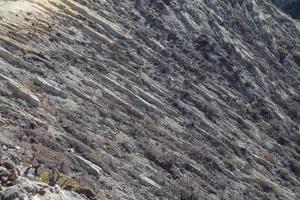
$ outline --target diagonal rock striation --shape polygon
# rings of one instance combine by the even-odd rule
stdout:
[[[96,0],[9,0],[0,2],[0,123],[2,155],[6,154],[8,144],[19,147],[23,153],[19,153],[19,166],[39,169],[31,175],[32,181],[51,182],[43,176],[49,172],[58,174],[56,184],[63,188],[59,192],[78,198],[105,199],[275,199],[290,200],[299,199],[300,189],[300,40],[299,23],[265,0],[237,0],[219,1],[197,0]],[[52,187],[45,187],[48,193]]]

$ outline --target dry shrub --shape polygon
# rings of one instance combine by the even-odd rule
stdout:
[[[88,146],[80,141],[80,140],[66,136],[63,136],[63,140],[64,139],[66,143],[66,147],[73,148],[75,149],[75,151],[81,154],[86,155],[92,154],[93,150]]]
[[[300,66],[300,51],[295,51],[297,52],[292,52],[292,54],[294,58],[296,64]]]
[[[291,158],[290,157],[289,167],[291,171],[295,176],[300,177],[300,162],[298,160]]]
[[[274,157],[271,153],[265,153],[263,156],[265,160],[273,164],[276,164],[276,161]]]
[[[244,181],[248,183],[251,183],[255,188],[256,189],[252,188],[253,192],[257,195],[256,196],[263,198],[262,199],[285,199],[289,199],[288,197],[288,193],[277,185],[269,180],[262,176],[247,176],[249,177],[244,177]]]
[[[0,170],[0,181],[1,185],[6,186],[12,186],[16,184],[18,179],[19,171],[15,166],[13,162],[5,160],[1,161],[0,160],[0,165],[1,169]]]
[[[200,200],[202,196],[201,197],[199,193],[195,188],[191,187],[184,187],[186,188],[182,188],[180,191],[180,200]]]
[[[55,151],[43,146],[40,144],[34,144],[33,146],[32,144],[32,148],[36,153],[36,159],[38,163],[42,163],[46,165],[45,166],[49,167],[53,167],[58,168],[61,170],[65,169],[63,168],[68,168],[72,165],[67,156],[67,155],[61,152]]]
[[[152,161],[157,165],[164,169],[170,173],[172,173],[172,169],[175,164],[178,160],[178,157],[173,153],[169,151],[164,147],[157,146],[154,144],[149,143],[145,143],[143,146],[144,153],[147,158]]]
[[[214,121],[218,116],[218,112],[219,114],[217,107],[218,106],[214,103],[209,103],[209,104],[204,106],[204,112],[206,117],[212,121]]]
[[[207,169],[212,170],[222,171],[222,167],[220,166],[219,165],[214,155],[212,154],[207,146],[202,146],[204,147],[192,147],[188,152],[189,157],[200,163],[204,164],[204,165]]]
[[[10,124],[9,120],[5,118],[0,115],[0,126],[6,126]]]
[[[40,144],[46,147],[56,151],[62,151],[63,149],[63,147],[58,143],[54,137],[50,135],[45,132],[39,131],[35,129],[20,128],[15,131],[17,138],[21,141],[30,142],[28,143],[36,144]]]
[[[291,181],[292,180],[290,172],[285,168],[278,168],[280,169],[276,170],[276,173],[280,175],[279,176],[284,180],[287,181]]]
[[[177,182],[165,188],[172,192],[172,196],[173,195],[177,196],[179,200],[197,200],[206,199],[205,197],[207,192],[205,192],[198,186],[200,185],[193,184],[193,180],[192,182],[189,178],[182,178]],[[174,199],[173,197],[172,199]]]
[[[278,51],[281,64],[282,63],[284,59],[288,54],[288,50],[282,47],[280,47],[279,49],[278,47]]]

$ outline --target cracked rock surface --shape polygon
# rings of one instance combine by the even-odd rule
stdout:
[[[178,199],[182,200],[207,199],[278,199],[287,200],[300,199],[300,35],[299,22],[290,18],[265,0],[230,0],[226,1],[192,0],[28,0],[5,1],[1,0],[0,8],[0,145],[21,148],[21,153],[16,153],[21,166],[25,168],[37,163],[42,166],[35,174],[30,174],[32,181],[42,180],[47,170],[56,169],[75,184],[60,183],[74,195],[81,194],[80,198],[101,199]]]

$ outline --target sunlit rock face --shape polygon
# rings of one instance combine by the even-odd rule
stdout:
[[[300,60],[300,35],[297,22],[266,0],[98,0],[29,0],[25,1],[0,1],[0,132],[1,158],[15,162],[14,166],[22,168],[20,176],[31,181],[43,181],[52,186],[45,188],[49,193],[57,183],[65,194],[78,199],[78,195],[92,199],[179,199],[225,199],[236,200],[269,199],[292,200],[300,199]],[[1,167],[1,174],[6,172],[8,168]],[[29,166],[28,175],[22,174]],[[56,180],[58,173],[63,179]]]

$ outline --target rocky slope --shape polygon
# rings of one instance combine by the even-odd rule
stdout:
[[[75,191],[69,186],[75,186],[73,179],[70,177],[64,176],[60,173],[54,169],[49,170],[40,164],[39,167],[35,160],[29,160],[29,163],[23,161],[24,157],[31,153],[18,146],[9,145],[9,141],[4,145],[2,140],[1,150],[0,173],[0,199],[3,200],[36,200],[40,199],[47,200],[45,199],[66,200],[79,200],[84,199],[89,196],[88,190],[83,191],[83,187]],[[38,179],[37,176],[39,174],[36,170],[43,170],[44,173]],[[26,166],[26,163],[31,164]]]
[[[230,0],[226,1],[188,0],[20,0],[16,1],[1,1],[0,6],[0,125],[2,147],[18,147],[22,153],[16,153],[21,168],[33,167],[30,173],[32,180],[43,181],[82,194],[81,198],[100,199],[170,199],[192,200],[197,199],[300,199],[300,131],[300,34],[298,24],[265,0]],[[51,179],[50,172],[60,174],[61,179]]]

